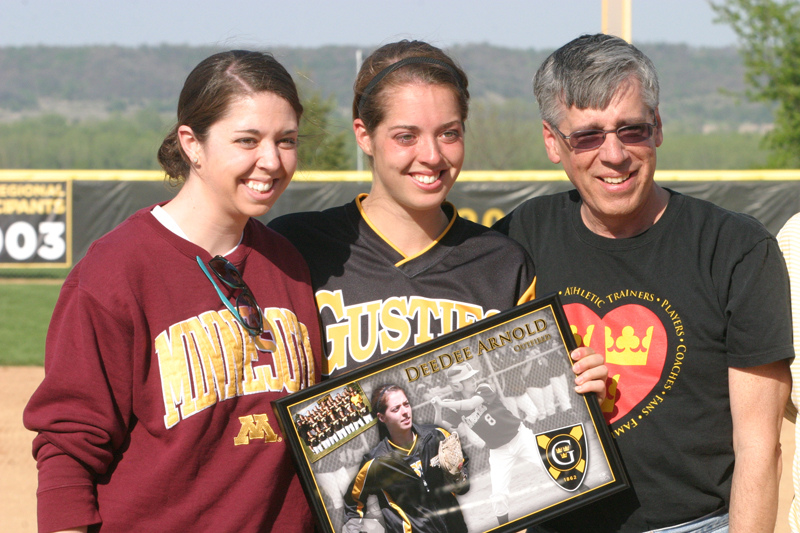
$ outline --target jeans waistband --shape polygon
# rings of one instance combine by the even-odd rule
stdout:
[[[728,510],[723,508],[691,521],[646,532],[647,533],[708,533],[720,531],[727,531],[728,519]]]

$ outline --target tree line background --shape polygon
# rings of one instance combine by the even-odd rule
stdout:
[[[114,46],[68,47],[0,47],[0,169],[158,169],[155,155],[162,139],[174,121],[177,98],[186,75],[200,60],[221,49],[166,45],[129,48]],[[637,43],[659,69],[662,95],[660,107],[666,138],[658,153],[660,169],[740,169],[789,167],[793,161],[773,157],[764,144],[765,134],[773,128],[773,102],[747,100],[747,65],[735,47],[705,48],[677,45]],[[539,114],[531,89],[531,79],[537,67],[552,50],[510,49],[483,44],[458,46],[447,50],[469,74],[472,100],[467,129],[466,170],[554,170],[544,151]],[[356,168],[356,147],[349,124],[356,51],[354,46],[330,46],[315,48],[281,48],[269,50],[290,70],[299,86],[306,111],[301,126],[300,163],[304,170],[344,170]],[[365,57],[372,50],[363,47]]]

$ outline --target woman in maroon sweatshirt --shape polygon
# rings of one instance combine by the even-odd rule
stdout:
[[[302,110],[291,75],[270,55],[256,52],[232,51],[209,56],[189,74],[179,99],[177,124],[159,150],[159,159],[169,178],[184,184],[172,201],[140,210],[92,246],[66,279],[53,315],[47,339],[44,380],[26,407],[24,425],[37,433],[32,449],[39,468],[38,509],[40,531],[313,531],[312,518],[269,401],[313,384],[319,376],[321,350],[317,316],[305,263],[290,243],[252,218],[266,213],[288,185],[296,168],[298,125]]]

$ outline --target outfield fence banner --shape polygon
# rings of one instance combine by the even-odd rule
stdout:
[[[91,243],[115,227],[138,209],[171,199],[177,190],[165,182],[163,173],[152,171],[26,171],[0,170],[0,268],[70,267],[84,255]],[[775,235],[792,214],[800,211],[800,170],[782,171],[659,171],[655,179],[663,186],[684,194],[707,200],[730,210],[748,214],[759,220]],[[528,198],[570,190],[572,186],[562,171],[490,172],[463,171],[448,198],[464,218],[489,226]],[[260,219],[265,223],[277,216],[297,211],[316,211],[347,203],[360,193],[370,191],[370,172],[300,172],[271,211]]]
[[[14,267],[20,265],[66,267],[71,266],[72,256],[71,224],[72,214],[72,182],[65,180],[50,180],[46,181],[0,181],[0,267]]]

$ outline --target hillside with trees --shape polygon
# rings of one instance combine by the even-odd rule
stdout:
[[[761,0],[757,2],[749,0],[727,0],[710,5],[718,14],[719,20],[730,25],[739,38],[745,71],[746,93],[749,100],[757,102],[765,102],[776,106],[774,128],[765,136],[765,144],[772,149],[770,160],[777,166],[800,164],[800,92],[797,87],[800,80],[800,42],[797,38],[797,29],[800,24],[800,1]]]
[[[189,70],[202,59],[219,50],[210,47],[164,46],[129,48],[114,46],[72,47],[0,47],[0,168],[157,168],[154,153],[173,119],[178,92]],[[659,151],[659,168],[754,168],[767,166],[767,151],[759,146],[774,117],[768,103],[753,103],[745,101],[745,68],[735,48],[697,48],[680,45],[644,44],[640,47],[652,58],[660,72],[662,93],[660,110],[665,124],[665,143]],[[457,46],[448,50],[469,73],[472,104],[467,129],[468,154],[465,169],[553,169],[542,148],[540,121],[530,85],[534,71],[551,50],[509,49],[484,44]],[[302,127],[301,164],[306,169],[355,169],[356,150],[349,127],[352,84],[355,74],[356,47],[330,46],[317,48],[282,48],[270,50],[292,72],[301,90],[307,113]]]

